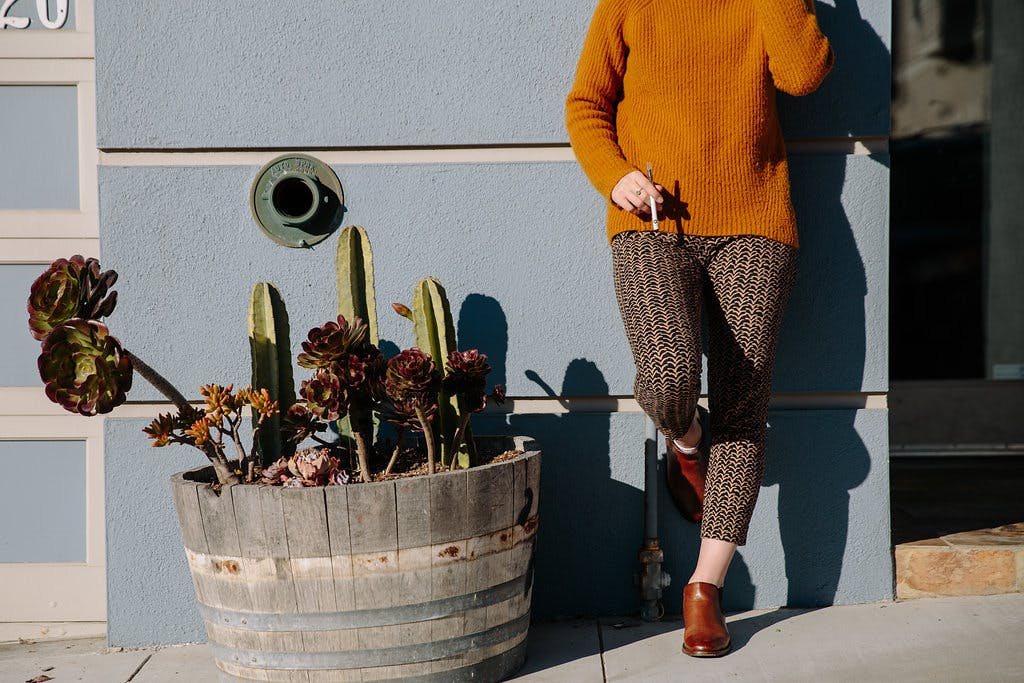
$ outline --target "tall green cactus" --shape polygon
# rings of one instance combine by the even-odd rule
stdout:
[[[422,350],[430,354],[438,368],[442,369],[450,352],[457,349],[457,340],[449,302],[444,288],[436,278],[426,277],[418,282],[414,289],[412,317],[414,325],[415,344]],[[441,390],[438,396],[438,427],[435,431],[439,440],[442,467],[449,467],[452,458],[451,445],[461,417],[461,410],[456,398]],[[465,468],[471,464],[468,448],[464,444],[458,454],[458,466]],[[466,441],[471,440],[471,435],[467,435]]]
[[[336,277],[338,297],[338,313],[350,320],[356,316],[362,318],[369,328],[369,340],[374,346],[379,344],[378,322],[377,318],[372,253],[370,243],[364,227],[359,226],[347,226],[341,232],[336,249]]]
[[[340,234],[336,250],[336,278],[338,298],[338,313],[350,321],[354,317],[360,317],[369,327],[369,340],[374,346],[379,345],[379,336],[375,294],[372,252],[368,236],[363,226],[345,226]],[[337,422],[339,433],[343,438],[352,439],[351,416],[347,415]],[[379,430],[379,418],[374,414],[372,440],[376,440]]]
[[[258,445],[263,465],[268,465],[282,456],[289,456],[295,445],[284,443],[281,434],[281,418],[295,401],[288,318],[284,302],[277,288],[269,282],[259,282],[254,285],[251,295],[248,318],[248,325],[252,367],[252,387],[256,389],[265,388],[279,404],[280,412],[264,423],[259,435]]]

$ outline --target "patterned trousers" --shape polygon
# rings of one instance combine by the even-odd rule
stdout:
[[[635,398],[665,436],[679,440],[689,429],[701,388],[702,310],[706,311],[708,336],[708,383],[711,441],[700,535],[744,545],[763,475],[766,455],[767,413],[778,328],[796,276],[796,249],[765,237],[747,235],[706,237],[647,231],[627,231],[612,238],[613,277],[618,303],[636,366]]]

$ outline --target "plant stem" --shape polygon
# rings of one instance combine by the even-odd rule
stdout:
[[[422,408],[416,406],[415,410],[417,418],[423,430],[427,449],[428,467],[428,471],[431,475],[435,473],[435,446],[433,429]]]
[[[353,425],[353,436],[356,442],[359,464],[361,480],[364,482],[370,482],[369,457],[369,447],[364,433],[362,429]]]
[[[151,367],[129,351],[125,349],[123,351],[135,370],[148,382],[177,407],[180,412],[185,412],[192,407],[185,397],[166,379]]]
[[[194,409],[181,393],[167,380],[151,367],[129,351],[125,349],[123,351],[135,370],[148,382],[176,406],[180,413],[187,414]],[[201,448],[212,464],[220,484],[228,484],[241,483],[241,478],[232,471],[222,453],[217,452],[216,448],[212,442],[209,441]]]
[[[465,435],[469,424],[471,413],[466,410],[461,417],[459,426],[456,431],[450,448],[452,455],[451,461],[449,467],[450,470],[455,470],[457,462],[461,444]]]
[[[404,434],[404,428],[400,427],[396,427],[397,442],[394,449],[391,457],[384,472],[385,475],[390,473],[397,459],[402,445]]]

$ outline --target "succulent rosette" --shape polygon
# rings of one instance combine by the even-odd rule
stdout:
[[[360,318],[356,317],[349,321],[339,314],[336,321],[330,321],[321,326],[309,330],[306,341],[301,344],[303,352],[298,355],[297,361],[300,366],[309,369],[327,368],[343,357],[362,348],[368,339],[368,327]]]
[[[448,355],[447,362],[446,375],[443,382],[443,388],[447,393],[458,396],[464,408],[469,411],[476,412],[483,409],[486,401],[485,389],[486,385],[486,377],[491,368],[487,362],[487,356],[473,349],[464,352],[453,351]]]
[[[388,361],[386,370],[384,383],[387,394],[393,401],[400,402],[415,400],[426,402],[432,396],[436,402],[436,392],[440,389],[441,375],[430,356],[418,348],[414,347],[403,351]]]
[[[97,319],[111,314],[116,304],[116,292],[107,292],[116,281],[118,275],[112,270],[101,273],[98,261],[93,258],[85,259],[80,255],[75,255],[68,259],[59,259],[53,262],[48,269],[35,280],[31,286],[27,307],[29,315],[29,328],[34,338],[41,341],[55,328],[72,318]]]
[[[47,397],[67,410],[88,416],[109,412],[126,400],[133,378],[132,365],[117,339],[111,335],[105,325],[97,321],[73,318],[52,330],[45,338],[38,361],[39,372],[44,384]]]
[[[278,485],[286,487],[321,486],[347,484],[350,479],[350,474],[340,468],[340,464],[330,448],[312,448],[301,450],[289,457],[282,457],[264,469],[261,478],[261,483],[269,485]]]
[[[310,379],[302,382],[300,389],[300,394],[306,403],[306,409],[320,420],[334,420],[346,413],[345,392],[345,386],[340,378],[330,370],[322,368],[316,371]]]
[[[287,441],[298,444],[318,432],[325,431],[327,428],[307,406],[305,402],[301,401],[292,405],[282,419],[282,434]]]

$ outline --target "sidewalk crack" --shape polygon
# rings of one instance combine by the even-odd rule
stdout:
[[[153,655],[149,653],[143,660],[129,677],[126,681],[126,683],[130,683],[135,678],[145,665],[149,662]]]
[[[600,619],[599,617],[595,618],[599,643],[601,669],[602,671],[602,680],[606,683],[608,680],[604,657],[605,651],[603,636]]]

